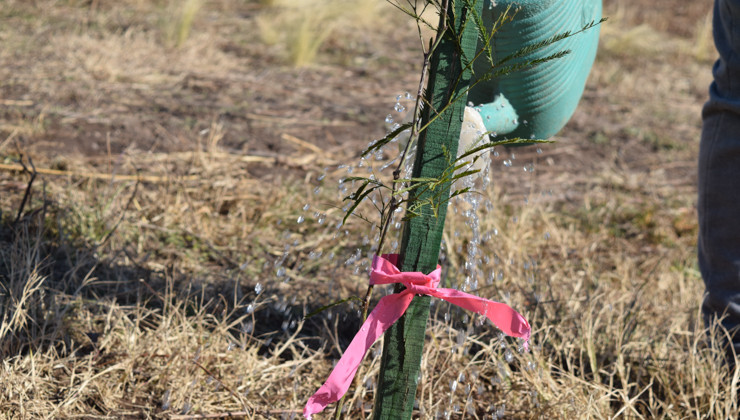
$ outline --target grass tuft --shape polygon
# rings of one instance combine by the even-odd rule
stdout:
[[[379,5],[377,1],[333,0],[326,1],[314,0],[300,2],[281,0],[273,0],[262,14],[256,20],[259,30],[260,37],[264,43],[282,48],[286,60],[291,64],[298,67],[306,66],[316,62],[321,50],[329,40],[339,37],[362,38],[361,32],[379,24],[382,17],[379,13]]]
[[[168,45],[175,48],[180,48],[186,41],[190,35],[194,21],[204,5],[204,0],[185,0],[183,1],[176,1],[170,2],[168,9],[169,11],[164,24],[165,38]]]

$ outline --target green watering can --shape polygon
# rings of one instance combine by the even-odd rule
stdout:
[[[492,138],[515,137],[526,139],[546,139],[556,134],[570,119],[583,93],[586,80],[595,58],[600,28],[597,26],[526,55],[509,61],[504,65],[511,65],[533,59],[546,57],[560,51],[571,50],[568,55],[488,81],[483,81],[474,86],[469,93],[468,100],[479,110],[485,126]],[[599,22],[602,14],[602,0],[484,0],[483,17],[486,27],[491,28],[498,17],[511,5],[511,11],[518,10],[512,22],[505,22],[494,36],[493,54],[494,62],[512,54],[523,48],[567,31],[577,32],[592,22]],[[491,71],[490,62],[482,55],[474,64],[475,74],[481,75]]]

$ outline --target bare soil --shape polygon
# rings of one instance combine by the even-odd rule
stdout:
[[[415,88],[419,63],[418,43],[410,27],[395,32],[392,25],[380,33],[367,33],[349,46],[334,38],[324,46],[319,64],[306,68],[293,68],[280,62],[271,49],[256,40],[246,42],[233,31],[250,32],[261,7],[251,3],[227,5],[215,4],[210,18],[195,23],[194,36],[211,35],[209,43],[197,37],[191,51],[166,49],[150,39],[136,39],[135,30],[149,26],[148,18],[122,12],[106,2],[95,2],[97,9],[58,5],[48,10],[48,23],[40,27],[23,15],[34,10],[17,2],[4,12],[6,28],[12,27],[17,44],[7,43],[3,51],[0,90],[0,138],[11,139],[17,149],[34,156],[78,155],[93,159],[118,154],[130,148],[159,153],[193,150],[201,146],[204,134],[215,121],[224,127],[220,147],[235,153],[275,156],[301,153],[301,149],[283,139],[285,133],[321,147],[329,154],[354,155],[371,140],[385,135],[384,115],[390,111],[395,94]],[[675,52],[638,57],[634,63],[621,59],[617,69],[612,62],[618,59],[603,46],[581,104],[569,125],[558,135],[559,145],[547,148],[559,174],[585,174],[584,167],[626,164],[638,171],[650,171],[674,149],[696,149],[700,107],[706,96],[710,63],[701,68],[683,64]],[[705,19],[712,2],[645,1],[606,1],[605,16],[617,16],[603,25],[607,33],[623,32],[613,27],[645,24],[665,34],[666,41],[677,37],[691,43],[698,24]],[[128,35],[132,49],[141,44],[164,56],[157,64],[172,63],[171,68],[149,67],[154,74],[127,74],[127,50],[105,54],[97,49],[106,47],[95,39],[109,33],[122,37],[123,48]],[[668,177],[690,181],[692,170],[671,159]],[[212,56],[224,62],[200,66],[197,48],[207,45],[206,60]],[[60,50],[54,39],[71,38],[67,42],[91,53]],[[116,17],[95,23],[94,13],[105,14],[108,7]],[[266,177],[271,171],[255,171]],[[11,153],[6,143],[3,153]]]

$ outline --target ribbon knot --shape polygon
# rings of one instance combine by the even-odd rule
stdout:
[[[323,411],[327,405],[337,401],[346,393],[366,352],[383,333],[404,314],[415,295],[420,294],[434,296],[481,315],[485,316],[507,335],[524,339],[526,348],[531,329],[526,319],[508,305],[461,292],[455,289],[437,288],[441,278],[441,268],[438,264],[436,269],[428,275],[420,272],[402,272],[397,268],[398,254],[385,254],[373,258],[372,269],[369,283],[373,285],[399,283],[405,284],[406,289],[401,292],[383,297],[370,314],[344,353],[326,381],[308,401],[304,409],[304,416],[310,420],[313,414]]]
[[[409,289],[416,288],[424,288],[421,290],[426,290],[426,288],[436,288],[440,281],[441,277],[441,267],[438,265],[436,269],[428,275],[420,272],[402,272],[397,268],[398,262],[399,254],[383,254],[382,257],[375,256],[373,260],[369,283],[371,285],[402,283]]]

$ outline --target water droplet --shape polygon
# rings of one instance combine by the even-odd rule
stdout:
[[[393,116],[390,114],[388,114],[385,118],[385,123],[390,124],[392,124],[394,121]]]
[[[251,314],[254,310],[255,309],[254,304],[251,303],[247,305],[246,310],[247,314]]]
[[[162,402],[161,406],[162,410],[168,410],[170,406],[170,401],[171,389],[167,389],[169,390],[166,390],[162,398]]]
[[[326,173],[323,173],[316,178],[317,181],[321,181],[326,177]]]
[[[511,167],[512,165],[512,161],[508,159],[503,161],[503,165],[506,167]]]
[[[307,202],[302,208],[303,211],[305,211],[309,210],[310,206]]]
[[[192,407],[191,403],[187,402],[183,405],[183,406],[180,412],[181,415],[187,415],[190,411]]]
[[[539,146],[536,150],[537,155],[538,154],[542,154],[542,150]]]
[[[454,393],[456,391],[458,383],[456,380],[452,380],[450,383],[450,391]]]
[[[514,359],[513,353],[508,349],[507,349],[504,354],[504,357],[507,363],[512,363]]]
[[[549,240],[551,236],[549,232],[545,232],[544,237],[545,240]]]
[[[246,321],[248,322],[243,323],[241,329],[244,334],[249,334],[253,331],[254,325],[255,324],[251,321]]]
[[[465,342],[466,336],[466,334],[464,330],[460,330],[456,338],[456,343],[458,347],[463,346]]]
[[[404,94],[406,100],[410,100],[414,99],[412,94],[408,92],[405,92],[405,96]]]
[[[402,112],[406,110],[406,108],[399,102],[397,102],[394,107],[394,110],[398,112]]]
[[[318,224],[323,224],[326,218],[326,215],[322,213],[318,216],[317,221]]]
[[[276,273],[277,277],[280,278],[284,277],[286,274],[286,270],[283,266],[279,267]]]
[[[262,287],[261,283],[257,283],[254,288],[255,293],[258,295],[263,291],[263,285]]]
[[[298,217],[297,222],[299,224],[303,223],[305,219],[305,217],[301,215],[301,216]]]

